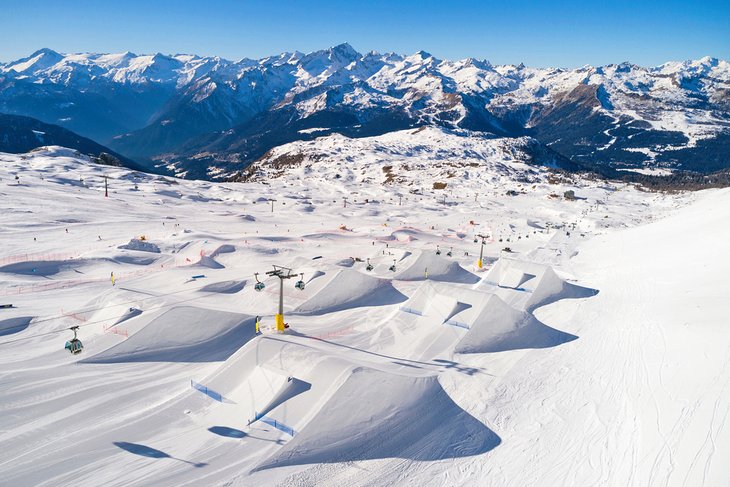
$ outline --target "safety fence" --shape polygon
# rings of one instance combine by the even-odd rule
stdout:
[[[67,279],[55,281],[35,283],[28,283],[12,286],[5,286],[0,292],[0,296],[8,296],[31,293],[36,293],[69,288],[73,288],[84,285],[103,282],[109,282],[111,285],[111,276],[100,276],[83,279]],[[184,260],[176,258],[175,263],[163,263],[145,266],[145,268],[134,271],[122,272],[114,272],[114,277],[117,284],[121,281],[139,277],[162,271],[166,269],[180,267],[186,267],[198,262],[188,259]]]
[[[0,257],[0,267],[8,265],[26,262],[64,261],[81,259],[84,253],[94,251],[98,251],[99,247],[86,247],[84,248],[74,247],[73,252],[67,252],[63,253],[59,252],[51,253],[28,253],[18,254],[10,256]]]
[[[61,308],[61,313],[64,317],[69,319],[78,323],[82,323],[88,321],[87,317],[80,313],[69,312],[65,312]]]
[[[64,312],[62,308],[61,313],[63,317],[75,322],[79,324],[87,322],[90,318],[83,313],[69,312]],[[129,336],[128,330],[118,327],[112,324],[113,325],[104,325],[103,328],[105,333],[109,333],[128,338]]]
[[[312,338],[321,340],[325,340],[338,337],[347,335],[353,332],[355,327],[356,326],[352,325],[351,326],[317,335],[310,336]]]
[[[111,325],[105,325],[104,328],[105,333],[110,333],[128,338],[129,334],[128,335],[128,330],[120,328],[115,327],[117,326]]]
[[[191,388],[199,391],[216,401],[221,402],[223,401],[222,395],[215,391],[210,389],[203,385],[191,380]]]
[[[256,412],[254,421],[261,421],[293,437],[294,437],[296,433],[294,429],[282,423],[277,420],[264,415],[264,414]]]

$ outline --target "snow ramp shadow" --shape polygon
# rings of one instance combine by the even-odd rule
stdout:
[[[24,316],[20,317],[17,317],[0,320],[0,336],[3,336],[12,334],[17,333],[26,329],[34,318],[33,316]]]
[[[81,361],[83,363],[157,362],[209,362],[225,360],[246,343],[255,337],[255,319],[251,316],[188,306],[179,306],[171,309],[154,318],[142,329],[114,347]]]
[[[356,368],[338,390],[295,437],[272,456],[256,467],[254,471],[284,466],[358,461],[371,459],[400,458],[418,461],[432,461],[478,455],[491,450],[501,443],[499,436],[456,404],[442,388],[436,376],[411,377],[368,368]]]

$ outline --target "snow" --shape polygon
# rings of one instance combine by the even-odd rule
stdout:
[[[337,133],[310,141],[298,141],[276,147],[269,152],[266,157],[251,167],[251,179],[259,181],[283,176],[316,179],[323,182],[341,178],[354,182],[390,184],[394,182],[410,189],[433,187],[433,183],[446,183],[446,194],[453,195],[455,185],[464,194],[480,190],[486,180],[506,182],[521,178],[527,181],[541,177],[536,168],[530,167],[532,157],[530,147],[535,141],[528,137],[494,139],[483,134],[466,131],[453,132],[434,127],[423,128],[391,132],[380,136],[360,138],[349,138]],[[302,156],[301,163],[279,167],[276,161],[285,156],[295,159]]]
[[[236,184],[178,180],[93,164],[68,149],[52,147],[22,155],[0,154],[0,192],[6,207],[0,225],[0,303],[14,305],[0,310],[0,468],[7,485],[654,485],[722,485],[728,478],[730,387],[730,335],[724,311],[730,190],[667,195],[641,191],[630,185],[574,177],[549,183],[546,170],[503,160],[489,139],[472,139],[460,153],[446,132],[426,130],[352,141],[340,136],[318,139],[328,159],[307,178],[301,168],[265,181]],[[443,145],[442,161],[454,161],[467,150],[481,165],[453,178],[454,194],[430,188],[442,177],[424,144],[429,139]],[[273,331],[280,279],[265,275],[274,265],[291,267],[296,277],[284,281],[285,333]],[[382,184],[382,165],[413,167],[419,193],[405,183]],[[62,348],[75,324],[85,349],[74,357]],[[371,170],[370,180],[329,176],[329,170]],[[487,234],[482,270],[478,268],[479,234]],[[571,189],[580,197],[575,202],[549,196]],[[301,272],[306,285],[303,291],[293,288]],[[266,287],[256,293],[254,272]],[[110,195],[104,198],[104,176],[108,176]],[[255,334],[255,317],[260,316],[261,334]],[[359,162],[358,153],[378,158]]]
[[[632,168],[630,169],[617,169],[620,171],[628,171],[646,175],[665,176],[673,174],[670,169],[657,168],[652,169],[646,168],[636,169]]]
[[[312,128],[299,130],[298,133],[305,134],[309,134],[323,131],[327,131],[330,129],[326,128],[316,127],[318,128]]]

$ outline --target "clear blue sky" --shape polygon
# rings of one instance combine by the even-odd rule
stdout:
[[[203,55],[215,55],[234,60],[244,57],[257,58],[286,51],[313,51],[348,41],[357,51],[392,51],[409,54],[423,49],[442,59],[483,58],[499,64],[523,62],[532,66],[557,66],[570,67],[630,61],[641,65],[655,65],[670,60],[694,59],[707,55],[730,60],[730,1],[628,1],[620,0],[547,2],[511,0],[489,1],[408,0],[378,1],[322,0],[318,1],[238,0],[146,0],[110,1],[100,0],[3,0],[0,6],[0,61],[15,60],[45,46],[61,52],[197,53]]]

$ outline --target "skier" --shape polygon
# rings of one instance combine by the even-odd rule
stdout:
[[[115,286],[115,278],[113,270],[111,273],[111,278],[110,276],[111,280],[112,286]]]

